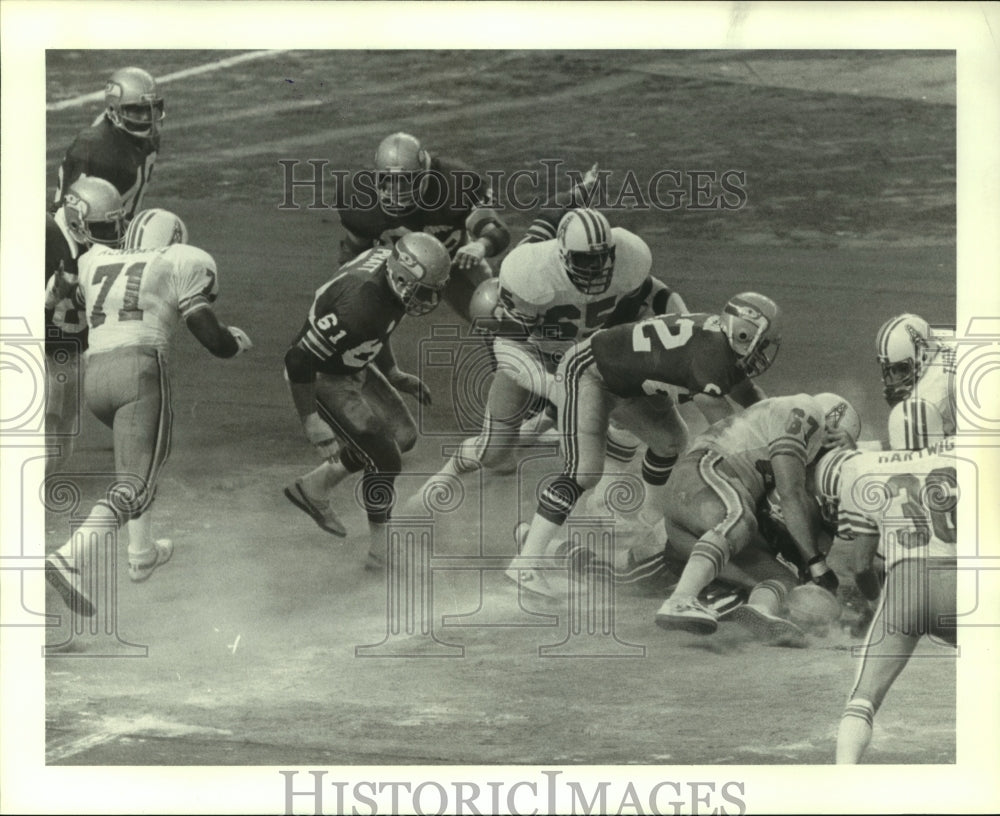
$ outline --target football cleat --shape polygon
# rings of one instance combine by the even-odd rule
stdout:
[[[744,292],[729,299],[720,316],[722,330],[738,359],[737,364],[750,377],[758,376],[769,368],[777,354],[781,343],[778,306],[769,298],[754,292]]]
[[[713,610],[707,608],[694,598],[684,598],[676,599],[672,597],[665,600],[656,614],[655,621],[658,626],[666,630],[683,630],[694,634],[709,635],[715,633],[718,627],[718,621],[719,615]]]
[[[117,127],[134,136],[141,138],[153,138],[158,134],[161,123],[165,117],[163,97],[158,94],[155,79],[146,71],[136,67],[127,67],[115,71],[108,80],[104,89],[107,117]]]
[[[45,576],[48,583],[57,591],[68,608],[73,612],[86,617],[93,617],[96,611],[95,607],[83,588],[82,583],[82,576],[79,569],[71,565],[60,553],[56,552],[45,560]]]
[[[366,559],[363,566],[365,571],[370,572],[384,572],[386,565],[385,555],[369,550],[366,555]]]
[[[155,540],[153,549],[144,553],[134,555],[129,552],[128,573],[130,578],[134,583],[142,582],[149,578],[155,569],[169,561],[173,553],[173,542],[168,539]]]
[[[148,209],[142,211],[133,218],[125,234],[123,248],[129,250],[146,250],[162,248],[175,244],[188,244],[188,232],[185,224],[176,214],[163,209]]]
[[[301,479],[297,479],[293,485],[284,488],[284,494],[288,500],[312,518],[319,527],[330,534],[340,537],[346,536],[347,530],[334,511],[329,500],[325,504],[321,505],[310,498],[305,492]]]
[[[771,645],[801,648],[806,646],[806,639],[805,634],[798,626],[788,619],[773,615],[758,607],[748,604],[743,604],[732,611],[728,617],[746,628],[757,638]]]
[[[931,331],[929,324],[922,318],[914,314],[902,314],[889,320],[879,329],[876,339],[876,358],[881,368],[885,398],[891,407],[910,396],[923,371],[927,356]]]
[[[121,197],[113,184],[101,178],[83,176],[70,185],[64,196],[62,207],[68,231],[76,242],[87,247],[96,244],[116,247],[121,245],[126,230],[124,209]]]
[[[565,568],[540,568],[527,559],[518,557],[513,560],[504,574],[510,580],[517,585],[520,594],[527,593],[557,600],[567,600],[569,592],[569,583]]]
[[[568,278],[579,291],[589,295],[605,293],[611,285],[615,259],[615,241],[611,227],[605,216],[595,210],[581,208],[572,210],[563,216],[557,228],[556,235],[559,257]]]
[[[392,254],[387,263],[387,274],[389,285],[403,304],[407,314],[414,316],[424,315],[434,310],[438,305],[442,291],[448,280],[451,264],[450,256],[442,243],[430,234],[422,232],[412,232],[404,235],[394,245]]]

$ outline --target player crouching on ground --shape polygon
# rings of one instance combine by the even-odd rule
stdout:
[[[89,617],[96,613],[79,563],[74,563],[74,542],[83,536],[83,564],[101,555],[86,550],[89,542],[124,524],[128,534],[128,574],[132,581],[141,582],[172,556],[173,544],[169,539],[152,540],[150,509],[155,497],[157,481],[170,452],[172,421],[167,354],[172,336],[181,318],[198,341],[217,358],[232,358],[252,347],[244,331],[220,324],[212,305],[218,296],[218,277],[214,259],[201,249],[187,245],[187,228],[173,212],[155,209],[140,212],[127,228],[122,249],[96,246],[78,259],[78,305],[86,308],[89,335],[84,392],[88,407],[95,416],[113,431],[116,480],[105,499],[97,503],[75,535],[46,560],[46,576],[72,610]]]
[[[827,447],[855,447],[861,426],[856,410],[835,393],[812,396],[804,394],[766,399],[747,408],[743,413],[716,423],[694,439],[689,450],[679,461],[667,486],[666,514],[671,544],[689,555],[677,587],[656,614],[656,624],[667,630],[678,629],[698,634],[715,633],[719,614],[697,602],[697,597],[757,536],[756,508],[772,486],[781,497],[785,524],[815,582],[835,589],[834,576],[816,547],[820,518],[818,505],[807,491],[807,468]],[[760,566],[773,562],[773,574],[758,582],[750,593],[748,603],[733,612],[733,618],[764,639],[775,642],[801,643],[803,634],[792,622],[777,615],[796,578],[771,555],[761,551]]]
[[[334,510],[329,492],[349,474],[364,471],[362,483],[363,501],[369,522],[370,542],[366,568],[379,569],[385,564],[386,528],[395,499],[395,479],[402,467],[401,456],[416,444],[417,426],[400,393],[410,394],[423,405],[430,405],[430,392],[419,378],[397,368],[389,337],[405,315],[422,316],[436,309],[449,276],[450,260],[445,246],[431,235],[416,231],[403,236],[392,246],[371,249],[341,267],[337,275],[317,291],[306,321],[285,357],[285,375],[306,436],[324,460],[320,466],[284,490],[286,497],[329,533],[344,537],[347,531]],[[338,437],[342,444],[338,458]]]
[[[763,394],[750,380],[769,368],[780,346],[779,309],[770,298],[749,291],[729,299],[721,314],[691,313],[661,315],[600,330],[573,347],[562,359],[554,379],[553,393],[564,460],[563,472],[544,488],[521,550],[504,574],[525,590],[555,598],[567,597],[567,577],[564,570],[554,568],[545,554],[583,493],[598,484],[603,475],[607,430],[612,416],[647,445],[642,467],[644,494],[638,522],[652,529],[663,515],[664,498],[675,463],[688,444],[688,431],[673,395],[686,392],[712,421],[733,411],[725,396],[730,395],[740,405],[754,405]]]

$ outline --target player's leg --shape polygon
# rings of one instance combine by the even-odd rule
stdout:
[[[144,347],[115,351],[118,403],[113,422],[115,462],[121,485],[119,494],[114,500],[120,507],[128,537],[128,569],[130,578],[137,582],[147,579],[158,566],[168,561],[174,551],[170,539],[153,540],[151,510],[160,473],[169,456],[172,432],[172,418],[168,369],[164,358],[154,348]]]
[[[356,472],[364,467],[363,460],[348,454],[345,459],[347,444],[340,433],[339,423],[351,424],[347,417],[355,413],[361,417],[367,410],[362,393],[364,373],[340,376],[319,374],[316,380],[317,412],[339,436],[342,448],[338,458],[324,461],[311,471],[284,488],[284,495],[296,506],[311,517],[322,530],[343,538],[347,532],[335,509],[332,494],[335,488],[351,473]]]
[[[593,358],[586,342],[568,354],[560,366],[555,395],[558,400],[558,426],[563,445],[564,463],[563,472],[548,484],[543,491],[520,554],[511,565],[508,576],[513,577],[521,570],[521,584],[525,577],[537,584],[545,584],[544,576],[532,575],[533,571],[544,566],[544,557],[551,539],[561,535],[561,528],[582,493],[597,484],[603,471],[608,417],[613,406],[613,400],[594,371]],[[564,582],[560,581],[555,590],[561,594]]]
[[[46,358],[45,424],[47,443],[58,447],[58,455],[46,459],[46,474],[59,471],[72,454],[80,424],[80,386],[81,356],[79,352],[79,346],[75,340],[68,340],[46,347]]]
[[[695,451],[683,456],[674,469],[676,484],[671,479],[671,489],[667,492],[665,508],[666,514],[674,525],[698,534],[675,590],[664,602],[656,616],[656,623],[665,629],[680,629],[702,634],[712,634],[717,627],[718,615],[703,607],[696,599],[700,592],[720,575],[733,556],[744,548],[757,531],[750,500],[745,491],[738,488],[725,473],[720,472],[721,457],[713,452]]]
[[[914,558],[901,561],[890,568],[880,600],[867,634],[854,684],[839,725],[836,752],[837,764],[857,764],[870,743],[874,717],[895,680],[905,667],[922,635],[932,633],[954,646],[956,599],[955,559]]]
[[[362,472],[361,496],[362,504],[368,519],[369,545],[366,567],[380,568],[384,564],[387,525],[395,499],[395,480],[402,468],[402,453],[393,430],[383,420],[379,412],[366,398],[365,389],[368,372],[364,372],[351,383],[342,382],[346,378],[325,378],[323,386],[316,384],[319,415],[330,424],[344,444],[338,466],[348,473]]]
[[[651,526],[659,522],[664,515],[668,480],[679,457],[687,448],[689,440],[687,425],[678,410],[677,404],[670,396],[663,394],[637,401],[636,420],[633,430],[647,446],[642,465],[642,475],[645,491],[643,504],[639,512],[640,520]]]

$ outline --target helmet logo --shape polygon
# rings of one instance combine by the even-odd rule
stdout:
[[[910,323],[906,323],[904,326],[910,338],[913,345],[916,349],[922,348],[925,344],[925,339]]]
[[[826,413],[825,418],[827,427],[832,428],[838,428],[847,410],[847,406],[845,402],[840,402],[829,411]]]
[[[123,87],[117,82],[110,81],[106,84],[104,92],[106,96],[112,96],[119,99],[123,96]]]
[[[420,280],[425,276],[425,268],[419,263],[415,257],[397,245],[397,255],[400,261],[411,273],[415,279]]]
[[[85,218],[89,213],[89,203],[78,197],[75,193],[67,192],[65,196],[65,205],[73,209],[79,214],[81,218]]]

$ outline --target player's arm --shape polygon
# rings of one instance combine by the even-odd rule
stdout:
[[[322,459],[330,461],[337,455],[338,447],[335,433],[328,423],[320,417],[317,410],[316,389],[316,367],[319,361],[317,357],[302,346],[301,338],[289,348],[284,357],[285,378],[288,384],[293,403],[308,441],[315,446]],[[303,333],[309,329],[307,325]]]
[[[368,249],[372,248],[374,242],[370,239],[356,234],[345,227],[344,228],[344,235],[341,240],[339,246],[340,251],[338,261],[340,266],[352,260],[360,254]]]
[[[766,398],[766,394],[763,391],[751,378],[747,377],[736,383],[727,395],[740,406],[745,408]]]
[[[373,361],[376,367],[383,373],[390,384],[400,392],[411,395],[423,405],[430,405],[432,401],[431,392],[420,378],[415,375],[402,371],[397,364],[388,337]]]
[[[206,306],[187,313],[184,323],[200,344],[216,357],[229,359],[253,347],[249,337],[239,328],[222,324],[211,307]]]
[[[875,601],[881,592],[883,576],[876,562],[876,558],[880,537],[876,534],[854,534],[854,544],[851,556],[851,564],[856,586],[863,596],[869,601]]]
[[[777,492],[781,499],[782,511],[786,527],[803,561],[807,566],[811,580],[832,592],[836,591],[838,583],[837,577],[827,564],[817,545],[821,531],[819,509],[806,487],[806,467],[800,456],[789,453],[772,452],[770,458]]]
[[[470,240],[458,249],[455,255],[455,262],[459,269],[468,269],[477,266],[486,258],[498,255],[510,245],[510,235],[509,230],[494,208],[488,204],[488,198],[472,208],[465,222],[465,229]]]

